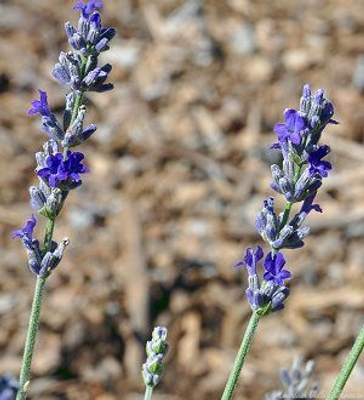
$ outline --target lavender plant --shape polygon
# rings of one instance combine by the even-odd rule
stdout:
[[[245,266],[248,274],[248,287],[246,291],[247,299],[253,312],[222,396],[223,400],[231,399],[236,388],[243,364],[258,325],[260,318],[274,312],[282,310],[290,291],[285,282],[291,277],[291,273],[284,268],[286,263],[282,250],[287,249],[298,249],[304,246],[304,238],[308,235],[310,230],[308,226],[303,226],[304,221],[311,211],[322,212],[321,206],[314,203],[315,198],[324,178],[328,176],[332,165],[324,158],[330,153],[330,147],[319,144],[324,128],[329,124],[337,124],[333,119],[334,109],[332,103],[324,98],[324,92],[321,88],[312,95],[310,85],[304,85],[299,110],[289,109],[284,110],[284,123],[275,124],[274,130],[279,140],[271,146],[280,151],[283,159],[282,166],[275,164],[271,167],[273,181],[270,187],[279,194],[284,196],[286,201],[284,209],[277,213],[273,196],[263,202],[263,207],[256,218],[255,225],[257,230],[262,238],[270,247],[270,251],[264,256],[263,250],[259,245],[255,250],[248,248],[243,259],[236,264],[236,269]],[[263,267],[264,273],[262,278],[258,271],[258,265],[264,258]],[[301,204],[298,210],[292,217],[291,212],[294,204]]]
[[[39,182],[29,188],[31,206],[34,212],[22,228],[13,232],[12,237],[21,239],[27,255],[29,268],[36,277],[35,291],[29,321],[19,382],[8,375],[0,376],[0,400],[11,400],[17,394],[17,400],[26,399],[31,373],[31,366],[38,329],[41,308],[46,282],[60,262],[70,239],[66,238],[57,243],[53,238],[56,221],[70,192],[82,185],[82,176],[90,171],[84,163],[84,154],[73,149],[90,138],[97,129],[95,124],[85,125],[86,111],[84,100],[86,92],[107,92],[114,86],[107,82],[112,67],[108,64],[99,66],[99,57],[102,52],[109,50],[109,44],[116,32],[114,28],[102,26],[99,10],[103,7],[102,0],[89,0],[85,3],[77,2],[74,8],[80,12],[77,28],[67,21],[65,28],[71,51],[60,53],[59,59],[52,71],[53,77],[69,89],[66,95],[62,122],[53,114],[49,106],[47,93],[39,88],[39,99],[33,100],[28,115],[41,115],[42,129],[48,137],[42,148],[35,156],[37,165],[35,171]],[[302,225],[311,211],[322,212],[321,207],[314,202],[318,191],[332,166],[325,158],[330,153],[330,147],[320,144],[323,129],[329,124],[335,124],[333,104],[325,98],[322,88],[312,94],[309,85],[304,85],[299,110],[287,109],[284,113],[284,122],[273,127],[279,141],[271,146],[280,151],[283,159],[282,165],[273,164],[271,168],[273,180],[271,188],[285,198],[286,203],[282,211],[277,211],[273,197],[266,199],[255,221],[256,229],[269,247],[269,251],[265,255],[262,247],[248,248],[243,259],[236,264],[236,268],[245,267],[248,274],[248,286],[246,296],[252,310],[252,314],[232,370],[222,396],[223,400],[231,399],[237,385],[239,376],[261,317],[283,309],[290,292],[285,282],[291,277],[291,272],[285,268],[286,263],[283,251],[287,249],[298,249],[304,246],[304,239],[309,233],[309,227]],[[168,349],[166,327],[157,327],[153,329],[152,340],[146,343],[147,359],[142,368],[142,374],[146,386],[145,399],[150,400],[155,386],[160,382],[164,370],[163,361]],[[364,346],[364,329],[362,329],[329,395],[330,400],[338,398]],[[297,365],[290,371],[286,371],[282,378],[288,389],[300,387],[306,382],[311,370],[310,365],[302,372]],[[45,233],[42,241],[33,237],[37,221],[35,213],[45,219]],[[298,209],[291,216],[295,203]],[[263,268],[263,274],[259,271],[261,263]]]
[[[90,0],[86,4],[78,1],[73,9],[80,11],[80,17],[76,29],[69,21],[64,26],[72,51],[60,53],[59,60],[52,71],[54,78],[68,88],[62,122],[50,110],[46,91],[39,89],[39,100],[32,101],[32,107],[28,110],[29,115],[40,114],[42,123],[42,130],[48,135],[48,140],[44,143],[42,151],[35,153],[37,165],[35,170],[39,183],[29,188],[31,208],[45,219],[45,233],[43,243],[33,237],[37,219],[33,213],[22,229],[14,231],[12,237],[21,239],[27,255],[29,268],[36,276],[36,284],[26,340],[20,377],[20,386],[16,400],[25,400],[30,379],[31,365],[39,322],[40,311],[46,282],[53,271],[59,264],[69,241],[68,237],[57,243],[52,239],[56,220],[70,192],[82,184],[81,176],[90,170],[83,164],[84,153],[72,150],[91,137],[97,128],[95,124],[84,125],[86,108],[83,104],[84,97],[87,92],[104,92],[112,89],[114,85],[106,82],[112,67],[109,63],[99,67],[99,55],[109,49],[109,43],[116,33],[114,28],[102,26],[99,10],[103,7],[102,1]]]

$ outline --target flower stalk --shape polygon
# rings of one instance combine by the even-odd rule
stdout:
[[[353,369],[363,350],[364,346],[364,324],[359,334],[356,339],[350,352],[338,376],[337,377],[333,387],[329,393],[328,400],[335,400],[339,399],[341,394],[350,375]]]
[[[16,400],[26,400],[26,395],[27,389],[30,380],[31,366],[37,334],[39,326],[40,313],[44,290],[45,288],[46,278],[38,276],[36,282],[35,290],[33,300],[29,321],[23,357],[23,359],[20,376],[20,387],[17,395]]]
[[[146,386],[144,398],[144,400],[151,400],[153,395],[153,391],[154,387],[150,386]]]
[[[232,369],[229,376],[228,380],[221,398],[221,400],[228,400],[232,399],[235,390],[243,367],[246,356],[248,353],[253,339],[261,316],[257,313],[253,312],[245,332],[237,355]]]

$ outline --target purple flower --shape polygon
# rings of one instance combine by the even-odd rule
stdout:
[[[280,143],[290,140],[294,145],[299,145],[301,141],[301,133],[306,127],[305,121],[299,114],[296,110],[292,109],[285,109],[284,115],[285,123],[279,123],[274,126],[274,130],[277,134]]]
[[[283,269],[284,265],[285,265],[285,261],[284,257],[282,253],[278,253],[273,255],[272,252],[269,252],[263,264],[266,271],[263,277],[264,281],[272,281],[278,285],[283,286],[284,284],[284,280],[291,277],[291,273],[287,270]]]
[[[323,159],[330,151],[330,147],[326,145],[322,145],[324,146],[320,146],[315,150],[310,153],[309,152],[308,161],[310,165],[309,170],[311,174],[319,173],[318,174],[323,177],[327,177],[328,175],[328,171],[332,168],[331,164],[327,161],[322,161],[322,157]]]
[[[12,234],[12,238],[21,238],[26,248],[30,248],[33,240],[33,232],[36,224],[36,220],[33,214],[32,213],[31,217],[21,229],[13,231]]]
[[[59,187],[62,189],[67,190],[72,189],[78,186],[82,183],[80,175],[89,171],[87,167],[80,162],[84,159],[84,154],[80,152],[72,152],[68,149],[65,161],[62,153],[57,153],[53,155],[49,155],[46,160],[46,167],[42,168],[37,171],[37,175],[45,181],[52,187]]]
[[[32,106],[28,111],[28,115],[33,115],[37,113],[39,113],[43,116],[51,117],[52,115],[51,111],[50,110],[48,102],[47,94],[44,90],[38,89],[38,91],[40,95],[40,100],[34,100],[31,102]]]
[[[263,258],[264,254],[262,248],[258,245],[257,248],[255,252],[252,248],[248,248],[246,251],[245,257],[235,265],[235,268],[241,268],[242,266],[246,266],[248,273],[249,276],[252,276],[257,275],[257,269],[256,267],[258,262]]]
[[[316,192],[305,199],[301,207],[300,214],[304,212],[306,217],[312,210],[314,210],[321,213],[323,212],[322,209],[319,204],[313,204],[313,200],[314,200],[316,196]]]
[[[108,77],[108,74],[112,71],[112,66],[109,64],[105,64],[102,68],[98,67],[88,73],[82,82],[82,85],[90,91],[103,92],[108,91],[113,89],[113,84],[109,83],[104,83]]]
[[[77,2],[73,8],[75,10],[81,10],[83,18],[87,19],[98,9],[102,9],[103,5],[102,1],[93,0],[89,0],[89,1],[86,5],[82,2]]]
[[[47,133],[50,138],[60,141],[63,139],[64,135],[64,131],[63,131],[54,114],[51,113],[46,92],[40,89],[38,89],[40,96],[40,100],[34,100],[31,102],[32,106],[28,111],[28,114],[31,115],[38,113],[42,116],[42,129]]]

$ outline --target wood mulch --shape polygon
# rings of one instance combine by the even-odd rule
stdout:
[[[340,125],[327,127],[322,140],[333,148],[330,158],[334,168],[318,196],[325,213],[310,215],[307,223],[313,228],[302,251],[286,251],[288,268],[292,271],[291,294],[284,311],[262,319],[235,398],[262,399],[265,393],[280,388],[280,368],[290,366],[295,355],[316,360],[316,376],[325,397],[363,321],[364,284],[364,2],[328,0],[318,6],[316,1],[188,0],[184,2],[161,0],[153,1],[105,0],[104,24],[116,26],[119,34],[102,60],[113,64],[114,92],[87,96],[88,122],[96,122],[100,129],[82,148],[91,171],[81,188],[70,195],[54,233],[57,240],[67,236],[72,240],[60,267],[49,279],[34,363],[29,399],[46,400],[57,399],[84,400],[142,399],[143,387],[139,370],[144,357],[144,345],[154,325],[168,325],[171,349],[166,361],[166,373],[155,393],[155,400],[219,399],[250,313],[244,294],[247,276],[233,267],[247,247],[262,243],[254,228],[254,219],[264,199],[270,195],[270,166],[275,156],[268,146],[275,140],[272,127],[281,120],[284,107],[297,107],[303,83],[310,82],[315,89],[323,87],[335,106]],[[48,91],[52,110],[60,113],[64,104],[63,90],[49,74],[61,49],[68,49],[62,24],[67,20],[78,21],[70,1],[6,0],[0,1],[0,269],[0,371],[18,375],[34,281],[19,241],[10,240],[10,232],[22,226],[30,213],[27,188],[36,182],[34,154],[46,139],[40,129],[40,121],[26,113],[38,87]],[[347,397],[364,396],[364,365],[361,359],[347,386]]]

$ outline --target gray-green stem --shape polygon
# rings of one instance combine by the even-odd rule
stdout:
[[[261,317],[257,314],[253,312],[252,314],[244,335],[237,355],[232,369],[229,376],[226,386],[222,395],[221,400],[228,400],[232,399],[235,390],[242,370],[245,358],[250,348],[251,343],[254,337],[257,326]]]
[[[16,400],[26,400],[26,394],[30,379],[31,366],[34,350],[35,343],[39,325],[39,320],[41,308],[42,299],[45,286],[46,278],[40,277],[38,275],[37,279],[29,321],[28,329],[24,351],[22,366],[20,376],[20,388],[17,395]]]
[[[85,92],[81,91],[77,93],[73,107],[71,120],[70,125],[71,126],[76,119],[78,115],[79,109],[82,104],[84,93]],[[81,65],[82,79],[85,77],[86,73],[86,68],[88,60],[88,57],[83,57]]]
[[[78,115],[79,109],[82,104],[84,94],[83,92],[79,92],[76,96],[72,112],[72,115],[70,125],[71,126],[76,119]]]
[[[364,324],[358,336],[355,341],[351,350],[337,378],[332,389],[329,393],[328,400],[337,400],[340,396],[349,377],[357,361],[363,350],[364,346]]]
[[[40,315],[41,307],[46,280],[46,277],[42,277],[38,276],[36,282],[31,311],[29,319],[28,328],[24,350],[22,365],[20,375],[20,388],[17,395],[16,400],[26,400],[27,390],[30,380],[31,366],[37,334],[39,326]],[[51,245],[55,222],[55,220],[47,219],[43,251],[48,251]]]
[[[291,202],[286,202],[284,209],[283,217],[280,226],[280,230],[285,226],[288,221],[291,209],[293,205],[293,203]]]
[[[152,398],[153,391],[153,387],[151,386],[146,386],[145,394],[144,399],[145,400],[151,400]]]

